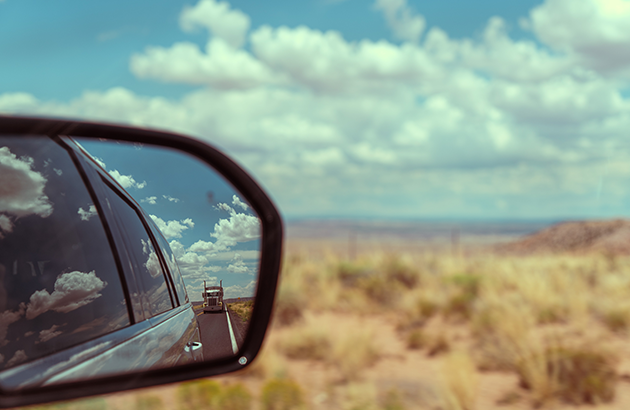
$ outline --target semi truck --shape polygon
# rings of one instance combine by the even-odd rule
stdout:
[[[203,304],[203,309],[204,313],[209,312],[220,312],[225,310],[223,299],[224,294],[221,280],[219,286],[206,286],[206,281],[204,281]]]

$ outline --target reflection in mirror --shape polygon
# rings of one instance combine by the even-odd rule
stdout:
[[[259,269],[261,234],[260,221],[244,197],[210,166],[184,153],[160,147],[115,142],[37,136],[26,138],[0,137],[0,388],[11,390],[228,357],[237,354],[246,334],[253,308]]]

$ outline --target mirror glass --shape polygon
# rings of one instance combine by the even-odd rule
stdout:
[[[242,194],[207,164],[183,152],[156,146],[65,137],[4,137],[0,137],[0,388],[12,390],[224,358],[237,354],[246,334],[254,304],[259,269],[261,238],[261,222]]]

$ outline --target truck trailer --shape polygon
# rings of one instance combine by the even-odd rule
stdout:
[[[206,282],[204,280],[204,285],[203,300],[204,298],[203,309],[204,313],[209,312],[220,312],[226,310],[223,301],[223,294],[222,279],[219,286],[206,286]]]

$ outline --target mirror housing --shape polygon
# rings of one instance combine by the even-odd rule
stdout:
[[[247,172],[219,150],[196,139],[166,132],[133,127],[66,120],[5,116],[0,116],[0,136],[27,138],[35,136],[48,136],[53,138],[69,136],[77,138],[145,144],[172,149],[196,158],[213,169],[236,189],[255,212],[260,220],[262,235],[260,243],[260,264],[255,307],[252,313],[248,331],[236,355],[203,362],[195,361],[183,365],[101,377],[89,380],[12,390],[0,388],[0,408],[15,407],[141,388],[221,374],[238,370],[251,363],[260,349],[270,320],[280,267],[282,251],[283,227],[280,215],[269,197]],[[193,341],[188,347],[191,358],[197,357],[202,345]]]

